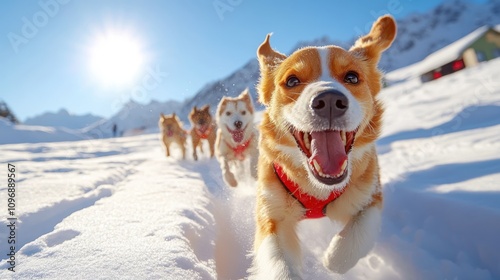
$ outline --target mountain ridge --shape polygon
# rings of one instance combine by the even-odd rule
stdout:
[[[481,26],[500,24],[500,1],[491,1],[484,3],[470,3],[464,0],[449,0],[443,2],[435,8],[423,13],[414,13],[397,20],[398,26],[398,34],[392,46],[382,56],[379,66],[383,72],[389,72],[419,62],[432,53],[460,39]],[[211,111],[215,114],[216,107],[223,96],[236,96],[248,87],[255,105],[260,110],[264,106],[258,103],[256,87],[259,77],[259,66],[256,58],[252,58],[240,67],[228,73],[225,77],[209,82],[184,101],[180,102],[170,100],[162,102],[153,100],[147,104],[143,104],[133,101],[126,103],[120,111],[108,119],[99,121],[83,129],[83,131],[95,137],[110,137],[113,124],[117,124],[119,130],[124,134],[128,131],[156,131],[159,112],[168,113],[176,112],[181,119],[189,126],[187,117],[193,106],[210,105]],[[337,45],[348,49],[361,34],[353,33],[353,38],[345,41],[333,40],[326,36],[321,37],[311,41],[299,41],[288,53],[306,46]],[[134,121],[124,121],[129,118]]]

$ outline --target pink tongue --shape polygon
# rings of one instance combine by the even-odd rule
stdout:
[[[321,132],[312,132],[311,135],[312,138],[311,143],[311,152],[312,154],[309,160],[311,164],[314,159],[316,160],[321,167],[323,173],[334,176],[339,174],[341,170],[342,165],[347,158],[344,145],[340,136],[340,131],[323,131]]]
[[[208,125],[204,125],[202,126],[201,126],[197,129],[202,133],[206,133],[204,132],[208,129]]]
[[[234,141],[234,142],[238,143],[242,141],[243,139],[243,130],[237,130],[232,132],[232,137]]]

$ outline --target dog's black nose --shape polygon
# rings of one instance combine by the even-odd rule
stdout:
[[[310,106],[314,111],[318,115],[325,118],[331,119],[342,116],[346,112],[348,108],[348,99],[344,94],[339,91],[335,90],[328,90],[316,96],[312,101]]]
[[[243,123],[240,121],[235,121],[234,124],[236,129],[241,129]]]

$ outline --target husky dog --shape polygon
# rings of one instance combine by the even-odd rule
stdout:
[[[230,171],[229,164],[250,158],[251,174],[255,179],[257,176],[257,167],[258,151],[257,147],[258,141],[258,134],[254,124],[254,106],[247,88],[236,98],[224,97],[220,102],[217,109],[216,118],[218,127],[216,145],[216,156],[220,164],[224,180],[229,186],[236,187],[238,183],[234,174]]]

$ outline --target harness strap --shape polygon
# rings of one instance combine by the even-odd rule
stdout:
[[[282,184],[289,194],[293,197],[304,207],[306,211],[304,217],[306,219],[310,219],[321,218],[326,216],[326,206],[331,202],[340,197],[345,190],[337,191],[332,191],[328,198],[324,200],[320,200],[313,196],[303,192],[297,184],[288,178],[280,165],[275,162],[274,161],[273,166],[275,173]]]
[[[199,129],[193,128],[198,136],[202,139],[207,139],[211,132],[213,128],[213,125],[210,125],[205,132],[201,132]]]
[[[224,140],[227,146],[231,148],[236,156],[239,160],[244,160],[243,154],[245,150],[249,147],[250,143],[253,138],[254,135],[252,133],[252,135],[246,142],[236,146],[236,147],[231,146],[228,142]]]

